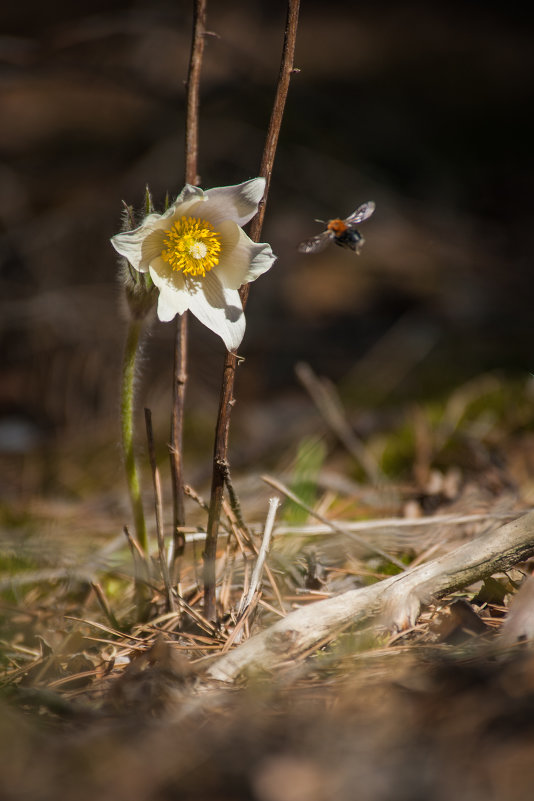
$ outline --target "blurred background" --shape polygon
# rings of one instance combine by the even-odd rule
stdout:
[[[251,288],[231,438],[235,465],[260,467],[317,425],[317,413],[295,374],[295,364],[305,362],[338,385],[350,419],[363,437],[377,425],[376,417],[402,405],[443,396],[461,383],[490,370],[525,381],[532,367],[534,115],[533,10],[515,2],[387,2],[330,4],[303,0],[297,41],[296,64],[280,139],[263,233],[278,257],[275,267]],[[76,497],[117,484],[120,474],[117,389],[125,328],[110,237],[119,229],[122,200],[141,208],[147,182],[157,207],[183,187],[184,98],[192,18],[191,2],[98,0],[46,4],[30,2],[3,6],[0,28],[0,460],[3,501],[36,493]],[[279,69],[286,10],[283,0],[248,1],[210,2],[201,92],[199,171],[203,188],[235,183],[257,175]],[[221,340],[191,319],[187,446],[191,480],[207,481],[223,353]],[[154,409],[159,447],[164,449],[168,432],[174,325],[155,323],[147,342],[139,402]],[[377,202],[376,214],[361,227],[367,241],[360,256],[333,246],[319,255],[298,255],[298,242],[322,230],[316,218],[344,217],[367,199]]]

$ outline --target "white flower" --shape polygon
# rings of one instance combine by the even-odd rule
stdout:
[[[118,234],[111,239],[114,248],[139,272],[148,272],[159,291],[157,315],[161,321],[169,321],[188,309],[205,325],[220,336],[229,350],[235,350],[241,343],[245,329],[245,318],[238,290],[240,286],[256,279],[271,267],[275,259],[269,244],[255,243],[240,228],[255,215],[265,190],[265,179],[256,178],[235,186],[221,187],[205,191],[187,184],[175,201],[164,214],[150,213],[137,229]]]

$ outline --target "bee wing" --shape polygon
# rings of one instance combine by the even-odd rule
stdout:
[[[320,234],[309,239],[305,240],[298,245],[298,251],[302,253],[314,253],[319,252],[326,248],[332,237],[331,231],[325,231]]]
[[[375,203],[372,201],[368,201],[356,209],[345,221],[346,224],[357,224],[362,222],[370,217],[373,213],[375,209]]]

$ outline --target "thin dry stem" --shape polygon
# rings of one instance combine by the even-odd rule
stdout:
[[[296,375],[309,394],[326,423],[342,444],[362,468],[370,481],[376,484],[382,479],[381,473],[376,461],[369,452],[362,441],[357,437],[347,419],[344,410],[334,387],[330,383],[318,377],[309,365],[305,363],[298,363],[295,369]]]
[[[160,477],[157,465],[152,425],[151,413],[150,409],[144,408],[148,450],[153,480],[155,510],[156,528],[160,569],[165,589],[167,612],[173,612],[175,608],[169,572],[166,558],[163,525],[163,508]]]
[[[259,590],[265,562],[270,547],[272,535],[276,514],[280,501],[278,497],[274,497],[269,500],[269,510],[266,522],[261,546],[252,575],[250,585],[247,594],[243,596],[238,611],[238,617],[242,616],[251,604],[255,595]]]
[[[216,583],[215,566],[218,532],[225,482],[225,474],[224,465],[228,465],[228,454],[229,432],[231,411],[235,401],[233,394],[237,361],[237,354],[228,352],[225,358],[215,439],[210,506],[204,555],[204,615],[210,620],[216,619]],[[288,8],[282,57],[277,89],[261,163],[260,174],[266,181],[266,189],[257,214],[251,223],[250,236],[252,240],[258,242],[260,238],[274,161],[291,75],[294,71],[294,57],[300,0],[288,0]],[[240,295],[244,309],[248,298],[249,285],[241,286]]]
[[[231,596],[231,588],[233,580],[235,567],[235,559],[238,546],[235,538],[228,537],[227,541],[225,557],[225,562],[221,584],[220,593],[220,604],[224,614],[230,610]]]
[[[138,621],[145,620],[148,615],[150,607],[150,602],[148,596],[148,567],[145,553],[136,539],[131,534],[127,526],[123,526],[123,531],[127,539],[132,557],[134,569],[134,577],[135,597]]]
[[[243,517],[240,502],[233,484],[230,472],[230,467],[228,461],[225,461],[221,466],[225,473],[224,478],[225,484],[233,513],[239,526],[247,536],[248,540],[250,540],[250,535]]]
[[[109,604],[103,589],[100,583],[96,581],[91,581],[91,586],[94,592],[98,602],[102,610],[110,623],[114,628],[119,629],[119,624]]]
[[[185,524],[183,463],[183,427],[187,372],[188,314],[184,311],[177,322],[174,357],[173,406],[171,421],[171,466],[173,493],[173,536],[174,560],[184,554],[185,539],[181,529]],[[195,0],[192,42],[187,82],[185,150],[185,182],[189,184],[199,184],[199,178],[197,174],[198,148],[199,87],[206,28],[206,0]]]
[[[183,460],[183,425],[186,387],[187,379],[187,339],[188,329],[187,312],[183,313],[177,322],[174,355],[173,401],[171,420],[171,441],[170,456],[173,496],[173,559],[180,557],[184,553],[185,539],[181,529],[185,524]]]
[[[207,0],[195,0],[194,5],[193,34],[187,82],[185,160],[185,177],[186,183],[197,185],[201,182],[197,172],[198,166],[198,131],[199,109],[199,95],[200,77],[206,34],[206,16]]]

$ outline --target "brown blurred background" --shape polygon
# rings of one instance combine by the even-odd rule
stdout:
[[[534,82],[533,13],[517,3],[391,2],[329,4],[303,0],[294,75],[279,145],[263,234],[279,257],[275,267],[252,288],[239,382],[233,447],[243,461],[266,457],[275,442],[306,424],[311,405],[293,374],[295,363],[303,361],[340,384],[350,412],[369,404],[394,405],[411,398],[432,397],[487,369],[526,376],[534,363],[532,336],[533,94]],[[39,452],[38,484],[53,487],[55,445],[67,440],[116,443],[117,390],[124,329],[109,237],[119,229],[122,199],[139,207],[148,181],[157,206],[183,186],[184,88],[190,44],[191,3],[166,0],[32,3],[5,5],[0,14],[0,255],[0,449],[5,476],[3,494],[20,488],[24,454]],[[284,1],[247,2],[209,3],[207,27],[217,35],[208,38],[202,79],[199,170],[204,187],[235,183],[256,175],[276,85],[285,21]],[[192,320],[188,425],[190,450],[209,455],[223,350],[219,339]],[[361,229],[367,241],[360,257],[334,247],[315,257],[296,253],[297,242],[322,229],[313,219],[346,215],[368,198],[377,202],[376,214]],[[163,432],[167,430],[174,325],[155,324],[147,344],[141,403],[151,405]],[[114,479],[120,459],[115,451],[109,467],[85,454],[80,471]]]

